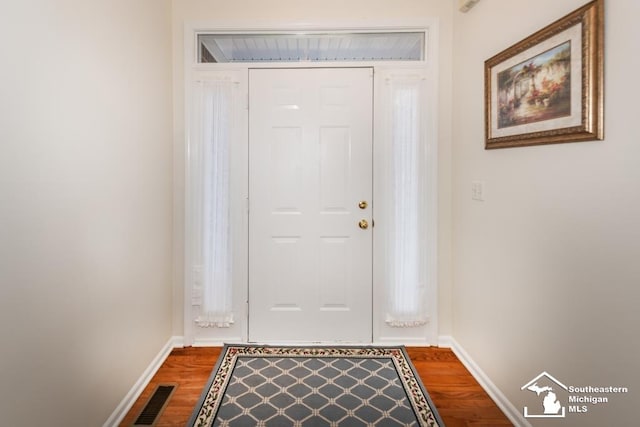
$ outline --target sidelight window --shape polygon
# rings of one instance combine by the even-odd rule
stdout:
[[[201,327],[228,327],[234,322],[232,308],[232,239],[230,183],[230,144],[232,129],[233,81],[223,79],[197,82],[195,90],[196,102],[201,113],[199,125],[193,139],[192,165],[193,185],[194,245],[194,259],[198,261],[194,266],[193,285],[195,300],[201,308],[195,320],[196,324]]]
[[[389,74],[382,86],[383,98],[385,155],[382,161],[385,165],[384,194],[384,225],[378,230],[384,235],[387,264],[385,271],[384,286],[386,290],[386,308],[385,323],[391,327],[413,327],[427,324],[427,253],[428,247],[426,235],[428,215],[426,197],[429,192],[427,185],[427,149],[425,116],[424,79],[419,73],[397,75]]]

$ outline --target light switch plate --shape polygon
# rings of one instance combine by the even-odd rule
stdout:
[[[484,201],[484,182],[480,181],[473,181],[471,186],[471,190],[472,200],[480,201]]]

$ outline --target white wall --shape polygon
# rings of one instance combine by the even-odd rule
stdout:
[[[640,320],[640,166],[640,135],[637,105],[640,93],[636,75],[640,64],[637,54],[639,3],[631,0],[618,0],[606,2],[605,93],[606,124],[604,141],[484,151],[483,83],[484,60],[582,5],[585,0],[520,2],[511,0],[484,0],[467,14],[454,14],[453,178],[454,274],[454,337],[521,412],[526,396],[519,388],[544,369],[568,385],[626,385],[632,390],[629,396],[614,396],[610,404],[593,409],[583,416],[572,415],[561,425],[590,426],[610,425],[627,426],[638,424],[634,402],[640,401],[640,342],[637,337]],[[471,181],[485,181],[486,202],[471,201]],[[550,425],[537,421],[532,425]]]
[[[397,0],[391,4],[384,0],[357,0],[353,1],[329,0],[321,2],[308,0],[281,0],[277,2],[266,2],[259,0],[244,0],[239,2],[191,0],[173,0],[174,92],[175,96],[174,121],[175,144],[174,149],[174,188],[175,194],[174,225],[174,334],[183,335],[183,302],[184,186],[184,32],[185,24],[200,24],[204,27],[212,25],[252,27],[309,25],[314,26],[347,26],[404,25],[427,19],[439,20],[440,31],[439,38],[440,91],[439,96],[439,241],[439,324],[440,334],[449,335],[451,330],[451,103],[451,32],[453,5],[450,0]]]
[[[153,0],[34,0],[4,2],[0,19],[0,280],[0,422],[4,426],[101,426],[171,335],[172,214],[171,59],[170,2]]]

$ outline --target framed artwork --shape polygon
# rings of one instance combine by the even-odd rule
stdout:
[[[603,87],[603,66],[604,0],[595,0],[485,61],[485,149],[582,141],[603,139],[604,134]]]

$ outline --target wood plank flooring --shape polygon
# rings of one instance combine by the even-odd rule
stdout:
[[[447,427],[513,426],[512,424],[457,358],[450,349],[431,347],[408,347],[407,351],[416,369],[444,422]],[[221,347],[190,347],[174,349],[119,426],[130,427],[155,389],[158,383],[177,383],[178,386],[157,423],[156,427],[184,426],[189,418],[221,352]]]

